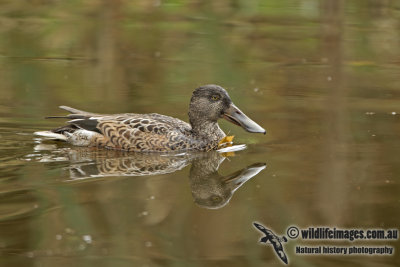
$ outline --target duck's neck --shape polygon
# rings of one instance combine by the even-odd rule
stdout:
[[[221,130],[217,122],[213,122],[213,121],[197,119],[198,120],[190,120],[190,123],[192,127],[192,131],[194,135],[207,140],[219,142],[224,136],[225,138],[225,133]]]

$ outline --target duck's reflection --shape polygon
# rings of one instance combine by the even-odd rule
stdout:
[[[99,150],[87,148],[70,148],[62,150],[52,150],[52,154],[42,157],[41,161],[68,160],[71,164],[68,168],[71,180],[87,179],[95,177],[118,176],[138,176],[159,175],[171,173],[180,170],[191,163],[189,178],[192,195],[195,203],[202,207],[212,209],[217,209],[226,205],[232,197],[235,191],[247,181],[258,174],[266,167],[265,163],[256,163],[239,170],[229,175],[224,176],[219,174],[218,170],[222,162],[226,159],[226,155],[220,153],[215,151],[210,152],[182,153],[179,154],[131,153],[109,150]],[[36,150],[46,149],[44,147],[37,147]]]
[[[232,197],[234,192],[247,181],[256,175],[267,166],[263,163],[256,163],[235,172],[229,175],[223,176],[218,173],[219,166],[226,159],[217,152],[204,154],[204,158],[193,160],[189,176],[192,194],[195,203],[204,208],[218,209],[226,205]]]

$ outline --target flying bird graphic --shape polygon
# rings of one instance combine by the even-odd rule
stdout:
[[[253,224],[258,230],[262,232],[265,236],[260,239],[261,244],[262,242],[267,244],[268,240],[272,245],[279,258],[286,264],[288,264],[288,259],[283,249],[282,242],[287,242],[287,238],[285,236],[281,237],[281,238],[276,235],[269,229],[258,223],[254,222]]]

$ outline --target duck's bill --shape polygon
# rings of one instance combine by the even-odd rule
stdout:
[[[246,130],[246,131],[256,133],[261,133],[266,134],[266,130],[259,125],[248,117],[238,108],[232,103],[228,109],[224,112],[223,117],[230,122],[239,126],[240,126]]]
[[[246,182],[266,168],[266,164],[264,163],[255,163],[231,175],[227,177],[227,178],[226,182],[230,182],[231,184],[231,191],[234,192]]]

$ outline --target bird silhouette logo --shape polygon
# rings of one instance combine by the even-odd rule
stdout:
[[[269,242],[273,247],[276,253],[281,260],[286,264],[288,264],[288,259],[284,251],[283,247],[282,242],[287,242],[287,238],[285,236],[279,237],[272,232],[273,231],[256,222],[253,222],[253,225],[260,231],[265,235],[260,239],[260,243],[264,243],[266,244]]]

